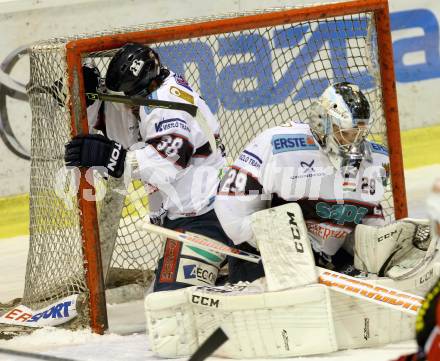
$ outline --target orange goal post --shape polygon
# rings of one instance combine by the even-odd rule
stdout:
[[[126,190],[120,180],[105,180],[95,173],[93,182],[86,179],[84,170],[77,185],[63,164],[64,145],[73,135],[89,132],[82,66],[85,62],[93,63],[104,77],[111,57],[116,50],[128,42],[145,43],[158,50],[164,65],[181,74],[203,96],[221,124],[221,135],[230,159],[234,159],[248,142],[266,128],[292,120],[306,123],[308,107],[331,82],[350,81],[360,86],[372,105],[372,126],[370,139],[389,148],[391,184],[388,188],[383,206],[389,220],[407,217],[407,211],[388,4],[387,0],[360,0],[289,8],[279,8],[149,24],[39,42],[30,48],[31,78],[28,89],[32,113],[30,212],[30,246],[27,267],[23,303],[35,309],[67,295],[80,294],[82,316],[74,327],[90,326],[94,332],[103,333],[107,327],[105,290],[115,275],[127,275],[127,282],[137,282],[146,286],[156,265],[162,243],[160,239],[141,230],[139,225],[148,215],[148,198],[142,184],[134,182]],[[49,92],[34,91],[41,88],[53,90]],[[96,195],[96,201],[86,196]]]

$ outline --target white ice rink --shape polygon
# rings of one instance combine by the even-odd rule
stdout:
[[[34,352],[81,361],[108,361],[112,360],[139,361],[160,359],[154,357],[148,347],[148,339],[145,333],[143,306],[141,301],[116,305],[108,305],[110,328],[109,333],[103,336],[94,335],[86,331],[78,331],[74,332],[59,329],[39,330],[30,335],[18,337],[8,341],[0,340],[0,349],[14,349],[22,351]],[[27,237],[19,237],[12,239],[0,239],[0,246],[1,261],[0,266],[0,302],[5,302],[15,297],[21,297],[23,288],[27,249]],[[415,348],[415,342],[410,341],[374,349],[349,350],[321,356],[303,357],[288,360],[323,361],[379,361],[392,360],[403,353],[412,352]],[[420,218],[426,217],[424,202],[435,178],[440,177],[440,165],[436,165],[405,172],[410,216]],[[0,360],[29,360],[22,357],[7,355],[0,353]],[[209,360],[219,360],[217,357]],[[311,340],[312,343],[320,340]]]

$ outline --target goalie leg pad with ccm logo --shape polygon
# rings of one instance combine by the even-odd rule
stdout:
[[[331,308],[329,290],[325,285],[314,285],[281,292],[265,292],[258,280],[253,283],[218,287],[193,287],[167,292],[150,293],[145,299],[145,306],[148,332],[152,351],[160,357],[182,357],[190,355],[220,326],[230,339],[215,352],[215,356],[234,358],[253,358],[286,357],[333,352],[337,349],[337,345]],[[319,338],[319,343],[311,341]]]
[[[250,284],[242,283],[233,286],[201,287],[193,287],[167,292],[150,293],[145,299],[145,308],[149,340],[152,350],[156,355],[167,358],[184,357],[193,354],[200,345],[220,326],[230,339],[214,353],[215,356],[233,358],[274,358],[303,356],[328,353],[338,350],[379,346],[413,338],[415,317],[386,307],[337,292],[322,284],[316,284],[275,292],[267,292],[266,280],[262,278]]]

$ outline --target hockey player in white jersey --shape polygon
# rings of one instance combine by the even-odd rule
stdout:
[[[214,152],[211,148],[207,136],[198,123],[189,113],[171,109],[140,107],[138,115],[126,106],[118,107],[110,105],[104,113],[108,136],[108,125],[113,123],[110,137],[99,135],[79,135],[66,145],[66,165],[71,166],[105,166],[110,176],[121,177],[127,164],[134,165],[133,176],[155,191],[149,195],[151,218],[154,223],[161,223],[164,227],[200,233],[223,242],[228,242],[213,209],[213,204],[218,183],[219,172],[224,166],[224,154],[219,150]],[[106,74],[105,85],[111,91],[169,101],[194,104],[203,115],[215,137],[219,137],[219,124],[205,102],[183,78],[163,67],[156,52],[149,47],[141,44],[126,44],[112,58]],[[163,248],[156,275],[154,290],[168,290],[194,285],[215,285],[219,268],[225,258],[194,248],[183,246],[178,242],[168,239]],[[94,124],[99,129],[99,112],[103,110],[99,103],[89,108],[89,118],[98,119]],[[142,145],[137,144],[136,149],[126,151],[127,147],[132,147],[138,133]],[[118,129],[118,121],[126,125],[124,130],[120,123]]]
[[[385,221],[381,205],[387,180],[389,165],[388,151],[385,147],[367,140],[370,115],[369,102],[356,85],[345,82],[329,86],[311,108],[309,124],[293,122],[266,130],[255,138],[243,151],[225,175],[219,186],[215,209],[223,228],[236,245],[248,251],[255,251],[257,244],[251,226],[251,215],[256,211],[290,202],[297,202],[302,210],[314,252],[317,265],[348,272],[353,264],[352,251],[346,252],[342,247],[350,238],[355,227],[360,224],[384,225]],[[231,259],[230,276],[235,281],[245,280],[251,281],[262,276],[264,272],[262,267]]]

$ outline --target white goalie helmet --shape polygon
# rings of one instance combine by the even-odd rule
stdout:
[[[357,85],[346,82],[340,82],[332,85],[325,89],[320,98],[311,105],[309,113],[309,123],[312,130],[325,150],[330,153],[337,155],[343,156],[350,152],[362,153],[362,144],[368,133],[368,128],[370,116],[370,106],[368,101]]]

